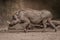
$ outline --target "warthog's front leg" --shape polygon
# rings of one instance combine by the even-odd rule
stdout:
[[[45,18],[42,22],[44,27],[43,32],[47,31],[46,30],[47,25],[46,24],[47,20]]]
[[[25,18],[21,21],[24,21],[23,26],[24,26],[23,30],[24,28],[24,32],[27,32],[27,28],[29,27],[30,21],[28,18],[24,17]]]

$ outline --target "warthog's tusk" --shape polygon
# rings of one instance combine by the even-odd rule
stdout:
[[[9,23],[11,22],[7,21],[8,24],[11,24]]]

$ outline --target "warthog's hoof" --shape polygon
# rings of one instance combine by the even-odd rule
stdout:
[[[24,30],[25,34],[27,31],[25,28]]]
[[[57,32],[56,28],[55,31],[56,32]]]
[[[43,31],[41,32],[45,32],[47,31]]]

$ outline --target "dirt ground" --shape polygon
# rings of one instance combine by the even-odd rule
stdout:
[[[58,32],[30,32],[26,33],[22,32],[18,32],[12,33],[13,32],[9,33],[11,32],[0,33],[0,40],[60,40],[60,31],[56,31]]]

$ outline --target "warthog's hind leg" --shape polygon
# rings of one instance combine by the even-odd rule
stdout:
[[[51,19],[48,19],[49,24],[55,29],[55,33],[57,30],[56,26],[52,23]]]

